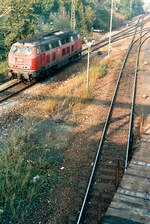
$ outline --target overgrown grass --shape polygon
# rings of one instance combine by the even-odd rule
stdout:
[[[1,61],[0,64],[0,83],[3,83],[8,76],[7,77],[8,73],[8,64],[7,60],[5,61]]]
[[[0,155],[0,223],[12,223],[10,224],[23,223],[29,224],[33,223],[33,217],[35,217],[37,211],[44,209],[42,213],[46,213],[47,217],[53,216],[54,208],[56,206],[58,197],[56,191],[54,195],[53,192],[57,183],[62,181],[58,174],[58,169],[62,159],[54,150],[48,147],[48,144],[44,145],[40,145],[40,143],[36,141],[34,136],[35,128],[32,119],[28,119],[23,123],[23,128],[19,127],[12,128],[8,133],[2,135],[2,139]]]

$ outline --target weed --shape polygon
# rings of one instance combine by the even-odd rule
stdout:
[[[56,201],[57,201],[56,194],[54,196],[48,193],[53,190],[56,184],[61,181],[58,175],[58,168],[59,160],[57,160],[57,163],[47,157],[44,149],[44,145],[36,144],[32,141],[33,139],[33,135],[35,130],[30,118],[24,123],[23,128],[17,127],[9,131],[8,135],[2,135],[3,140],[1,149],[0,154],[0,179],[1,183],[0,188],[0,223],[32,223],[32,218],[35,214],[37,209],[41,210],[41,198],[42,200],[42,204],[45,204],[47,208],[48,216],[52,215]],[[49,148],[49,152],[54,159],[56,155],[56,152],[52,151]],[[38,153],[41,148],[43,153]],[[29,157],[33,157],[31,155],[35,154],[32,159]],[[46,194],[46,198],[42,195]],[[48,199],[49,203],[46,203]]]
[[[100,71],[101,77],[103,77],[107,74],[109,66],[107,64],[103,66]]]
[[[0,64],[0,83],[3,83],[5,80],[8,74],[8,64],[7,59],[6,61],[2,61]]]

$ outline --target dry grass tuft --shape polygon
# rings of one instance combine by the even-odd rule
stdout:
[[[52,99],[47,100],[41,105],[38,108],[42,115],[47,116],[45,117],[50,116],[51,113],[55,110],[59,108],[59,110],[63,110],[63,108],[69,112],[73,112],[74,114],[77,110],[79,112],[83,107],[86,103],[86,105],[90,103],[90,102],[93,98],[92,87],[96,84],[97,80],[98,79],[108,74],[108,72],[117,72],[113,69],[117,66],[117,71],[120,66],[120,61],[116,61],[114,62],[110,57],[106,57],[102,60],[98,57],[93,57],[95,58],[91,59],[90,65],[89,76],[89,88],[87,91],[87,78],[86,69],[80,68],[82,72],[78,72],[75,76],[74,73],[71,78],[65,81],[63,85],[62,85],[52,93],[52,94],[48,97]]]

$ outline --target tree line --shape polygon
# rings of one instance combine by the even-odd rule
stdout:
[[[71,5],[72,0],[16,0],[18,1],[10,0],[0,0],[0,57],[4,59],[11,45],[11,44],[21,39],[31,36],[36,33],[39,33],[44,31],[46,32],[52,29],[64,29],[70,27]],[[80,31],[82,35],[86,35],[93,28],[108,31],[109,27],[111,0],[75,0],[76,28]],[[116,18],[115,15],[118,13],[124,16],[124,19],[128,19],[140,14],[144,14],[143,5],[143,0],[114,0],[114,10],[115,14],[113,20],[113,27],[115,28],[118,24],[123,23],[123,20]]]

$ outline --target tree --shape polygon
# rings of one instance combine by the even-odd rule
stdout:
[[[143,6],[143,1],[141,0],[120,0],[120,2],[118,2],[117,6],[120,13],[126,16],[126,18],[130,18],[134,16],[136,16],[140,14],[143,14],[144,13]],[[132,2],[132,6],[131,4]]]
[[[18,1],[10,0],[0,0],[0,15],[5,14],[0,22],[1,27],[0,35],[2,48],[4,47],[8,50],[11,44],[21,39],[31,36],[37,32],[50,31],[52,21],[55,29],[62,29],[70,27],[71,5],[72,0],[16,0]],[[91,31],[91,28],[101,29],[108,30],[109,26],[110,11],[111,5],[111,0],[76,0],[76,28],[84,35]],[[143,13],[143,0],[118,0],[116,3],[117,12],[123,14],[126,18],[130,18],[139,14]],[[131,2],[132,1],[132,9],[131,11]]]
[[[93,25],[95,18],[95,14],[94,10],[91,5],[86,2],[87,3],[83,4],[84,2],[84,0],[83,1],[79,1],[77,2],[76,11],[76,17],[77,23],[76,21],[77,26],[77,30],[78,28],[82,34],[85,35],[86,35],[87,32],[91,31],[91,29]]]
[[[144,13],[144,9],[143,8],[144,2],[140,0],[134,0],[132,4],[132,16],[137,16],[135,15],[143,14]]]
[[[38,18],[34,11],[34,0],[30,1],[26,0],[18,0],[17,2],[13,0],[6,0],[5,3],[2,3],[2,7],[4,7],[6,5],[10,8],[10,10],[5,16],[3,21],[4,27],[6,31],[4,34],[5,36],[5,45],[8,49],[9,48],[11,44],[19,40],[32,35],[36,32],[36,28],[38,20]]]

